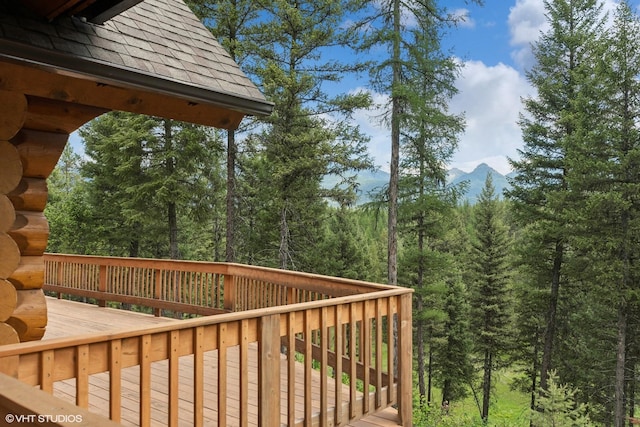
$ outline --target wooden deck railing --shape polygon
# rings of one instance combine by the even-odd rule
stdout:
[[[389,288],[384,285],[316,275],[237,264],[205,262],[51,254],[45,254],[45,290],[66,294],[94,298],[102,305],[107,301],[141,305],[153,308],[156,315],[163,309],[206,315],[249,310],[371,292]]]
[[[342,425],[392,405],[397,405],[402,425],[411,426],[412,392],[412,359],[411,290],[321,276],[229,264],[196,263],[47,255],[47,277],[57,291],[100,296],[106,301],[116,297],[156,299],[170,306],[174,297],[180,305],[199,304],[206,308],[225,309],[227,313],[123,332],[92,335],[0,347],[0,371],[50,393],[58,381],[75,379],[75,403],[84,409],[89,406],[90,378],[95,375],[108,375],[108,417],[119,423],[122,416],[122,376],[125,369],[136,367],[139,380],[139,426],[150,426],[152,410],[151,375],[153,365],[166,367],[166,389],[169,426],[177,425],[179,413],[180,361],[182,357],[192,358],[193,426],[205,425],[204,397],[207,392],[204,379],[205,373],[215,372],[217,382],[215,414],[209,414],[219,426],[256,424],[262,426]],[[228,419],[227,384],[233,376],[239,387],[239,420]],[[302,369],[305,389],[296,391],[295,375]],[[251,419],[248,402],[258,402],[257,419]],[[258,375],[258,390],[249,387],[249,375]],[[312,393],[312,379],[319,375],[319,393]],[[228,363],[230,353],[240,360],[237,367]],[[205,357],[213,352],[216,358]]]

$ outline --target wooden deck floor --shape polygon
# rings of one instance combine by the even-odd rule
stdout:
[[[49,317],[49,322],[44,339],[59,338],[83,334],[128,329],[180,321],[172,319],[113,309],[52,298],[47,298]],[[152,426],[163,426],[167,425],[167,386],[166,381],[167,361],[152,363]],[[138,381],[139,375],[138,366],[122,370],[122,425],[136,426],[138,422]],[[181,386],[180,391],[180,426],[191,426],[193,422],[193,394],[192,390],[193,378],[193,357],[182,357],[180,361]],[[107,374],[101,374],[90,377],[90,411],[103,415],[108,417],[108,400],[109,380]],[[210,369],[205,378],[205,403],[205,425],[217,426],[217,375]],[[396,410],[389,408],[376,414],[350,424],[351,427],[385,427],[398,426],[398,414]],[[253,345],[250,349],[250,369],[253,373],[250,377],[250,396],[256,396],[249,401],[249,425],[257,425],[257,348]],[[229,416],[228,422],[231,426],[238,425],[240,405],[237,400],[238,379],[230,376],[228,383],[227,409]],[[75,401],[74,391],[75,379],[56,383],[54,387],[54,393],[57,397],[71,402]],[[214,366],[217,359],[217,351],[205,353],[205,364]],[[236,352],[228,351],[229,371],[234,372],[233,366],[238,358]],[[319,407],[319,379],[314,389],[314,406]],[[303,365],[296,376],[296,383],[303,389]],[[284,401],[281,406],[283,421],[286,420],[286,407]],[[303,418],[303,406],[296,410],[296,417]],[[329,401],[335,397],[335,390],[329,388]],[[283,374],[282,389],[286,390],[287,377]],[[348,388],[345,388],[343,395],[348,396]],[[296,400],[301,403],[302,398]]]

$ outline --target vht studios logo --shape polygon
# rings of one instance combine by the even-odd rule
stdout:
[[[57,414],[53,415],[49,414],[5,414],[5,420],[8,424],[19,423],[31,423],[29,424],[38,423],[82,423],[82,415],[69,415]]]

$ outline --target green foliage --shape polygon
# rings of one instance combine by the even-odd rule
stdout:
[[[51,221],[52,237],[48,250],[75,253],[160,257],[173,256],[181,249],[187,252],[182,257],[211,259],[211,255],[195,254],[202,246],[197,246],[196,241],[183,239],[178,233],[179,227],[189,224],[190,234],[199,236],[200,245],[213,240],[206,217],[214,210],[220,170],[218,157],[220,153],[218,138],[212,131],[199,126],[122,113],[108,113],[82,127],[80,133],[85,142],[86,161],[81,161],[68,150],[50,179],[51,199],[47,212]],[[172,205],[174,218],[171,223]]]
[[[245,231],[252,236],[243,243],[250,247],[251,259],[264,264],[287,268],[311,271],[324,268],[316,264],[323,258],[312,250],[322,245],[323,231],[322,221],[327,217],[326,197],[348,205],[353,198],[353,175],[359,170],[371,167],[366,150],[366,139],[348,120],[356,109],[369,107],[369,96],[363,93],[347,95],[330,96],[323,85],[327,82],[339,80],[346,73],[356,72],[363,67],[360,63],[323,59],[322,53],[331,46],[350,46],[355,37],[341,25],[345,15],[355,5],[348,1],[327,0],[310,2],[293,2],[278,0],[263,4],[261,22],[255,34],[255,62],[250,71],[260,79],[265,95],[274,102],[274,113],[265,119],[262,132],[253,135],[249,143],[252,149],[246,152],[255,158],[245,157],[248,166],[240,166],[249,175],[239,177],[246,183],[247,197],[256,213],[262,226]],[[321,182],[326,173],[344,177],[335,187],[326,191],[321,188]]]
[[[564,422],[568,425],[587,425],[585,401],[592,420],[608,425],[633,406],[620,398],[634,393],[640,349],[638,243],[640,239],[640,125],[640,45],[637,15],[621,1],[611,30],[604,31],[598,0],[554,0],[545,2],[550,28],[534,47],[536,63],[527,75],[537,94],[523,101],[527,112],[520,120],[525,146],[512,164],[517,172],[507,203],[497,200],[489,178],[478,204],[457,206],[460,189],[445,187],[445,170],[464,126],[463,117],[448,113],[448,101],[456,92],[457,62],[440,51],[439,40],[450,22],[443,2],[277,1],[191,1],[214,34],[275,104],[274,114],[258,125],[245,129],[231,174],[237,174],[236,194],[230,197],[237,214],[234,249],[237,261],[381,282],[388,280],[388,236],[398,230],[398,283],[415,288],[414,306],[416,387],[415,425],[528,425],[530,398],[535,398],[534,423]],[[87,158],[81,159],[68,147],[49,181],[49,251],[212,260],[223,260],[228,228],[223,151],[218,134],[210,129],[149,117],[110,112],[81,129]],[[369,70],[372,86],[392,99],[386,118],[398,147],[397,224],[391,221],[394,211],[379,212],[392,204],[390,185],[368,209],[354,209],[355,173],[371,166],[366,151],[367,139],[350,123],[354,113],[371,105],[368,93],[333,94],[330,88],[346,74]],[[363,49],[344,61],[332,57],[332,46],[350,47],[360,42]],[[388,51],[376,65],[360,61],[360,53],[370,54],[373,48]],[[517,390],[507,390],[500,367],[513,366]],[[320,183],[327,174],[339,177],[334,187],[325,190]],[[400,17],[410,12],[415,19],[409,27]],[[450,402],[450,412],[442,411],[439,398]],[[470,385],[484,396],[474,402]],[[472,412],[483,405],[485,421]],[[544,378],[552,366],[558,374]],[[560,381],[575,385],[576,389],[558,385]]]
[[[510,249],[510,237],[503,216],[503,205],[494,193],[491,175],[487,175],[485,186],[473,211],[474,234],[472,240],[470,273],[473,281],[470,285],[471,316],[471,326],[474,331],[474,351],[482,361],[482,398],[481,417],[486,421],[489,415],[492,372],[501,365],[502,357],[510,347],[513,333],[511,320],[512,316],[512,305],[508,254]]]
[[[531,410],[531,425],[535,427],[584,427],[593,426],[587,414],[587,409],[585,404],[578,404],[574,398],[578,391],[571,388],[567,385],[559,384],[559,380],[555,371],[551,371],[549,377],[549,385],[547,390],[542,390],[541,395],[538,400],[538,410]]]

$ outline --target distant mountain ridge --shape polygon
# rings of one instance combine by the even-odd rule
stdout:
[[[513,176],[513,172],[507,175],[503,175],[483,162],[470,172],[466,172],[456,168],[448,169],[447,176],[447,183],[450,185],[457,185],[466,181],[467,191],[462,198],[472,204],[476,202],[484,186],[487,174],[491,173],[495,190],[495,194],[502,198],[504,190],[510,188],[508,178]],[[357,178],[358,188],[358,199],[357,204],[362,204],[370,201],[370,193],[382,190],[389,183],[389,173],[381,170],[374,171],[364,171],[359,173]],[[336,177],[325,177],[323,183],[325,188],[333,187],[337,182]]]
[[[495,194],[502,198],[505,189],[509,189],[510,185],[507,179],[513,176],[513,172],[507,175],[503,175],[485,163],[481,163],[471,173],[466,173],[455,168],[449,171],[450,180],[447,182],[451,185],[455,185],[466,182],[467,188],[464,198],[472,204],[476,202],[482,191],[488,174],[491,174],[495,190]]]

